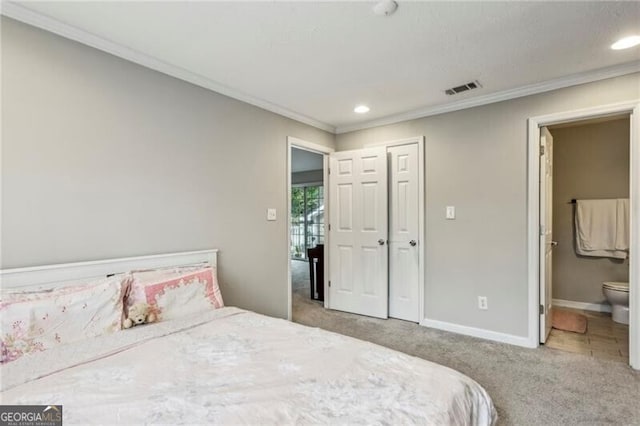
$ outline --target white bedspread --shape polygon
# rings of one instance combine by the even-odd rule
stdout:
[[[64,424],[309,424],[314,423],[357,424],[485,425],[495,423],[496,412],[486,391],[467,376],[445,367],[372,344],[344,336],[233,308],[223,308],[202,316],[138,327],[106,336],[24,357],[0,367],[2,390],[0,404],[63,404]]]

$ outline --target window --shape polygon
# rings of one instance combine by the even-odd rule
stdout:
[[[291,251],[293,259],[307,259],[306,250],[324,242],[324,190],[322,185],[316,185],[314,186],[298,186],[292,188],[291,213]]]

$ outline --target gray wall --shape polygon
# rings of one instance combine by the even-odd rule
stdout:
[[[111,55],[2,17],[2,150],[1,267],[5,268],[218,247],[220,251],[220,281],[226,303],[281,317],[287,316],[286,175],[287,135],[333,147],[333,135],[117,58]],[[278,208],[278,222],[266,222],[266,207]]]
[[[629,198],[630,124],[629,117],[613,121],[550,129],[554,140],[553,155],[553,239],[559,243],[553,252],[553,298],[589,303],[604,303],[605,299],[602,293],[602,281],[629,281],[629,263],[618,259],[578,256],[575,251],[574,212],[575,206],[567,202],[573,198],[586,199]]]
[[[520,336],[527,336],[528,297],[527,292],[527,118],[534,116],[640,98],[640,74],[635,74],[450,113],[338,135],[337,146],[338,150],[353,149],[373,143],[421,135],[426,135],[425,159],[426,191],[426,255],[425,315],[431,319]],[[457,206],[457,220],[445,220],[446,205]],[[487,296],[489,309],[485,311],[477,310],[478,295]]]

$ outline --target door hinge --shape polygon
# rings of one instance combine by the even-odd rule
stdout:
[[[331,287],[331,282],[330,279],[328,282],[328,286]]]
[[[539,229],[539,235],[543,235],[545,234],[544,225],[540,224]]]
[[[544,306],[545,305],[541,304],[539,306],[539,314],[542,315],[544,314]]]
[[[540,147],[540,156],[543,156],[545,153],[545,147],[546,146],[542,145]]]
[[[328,170],[328,175],[332,174],[331,173],[331,169],[330,168],[326,169]]]
[[[331,224],[328,224],[328,230],[331,231]]]

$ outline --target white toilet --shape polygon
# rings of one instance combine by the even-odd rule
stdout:
[[[629,324],[629,282],[603,282],[603,293],[607,300],[612,305],[612,318],[614,322],[625,324]]]

